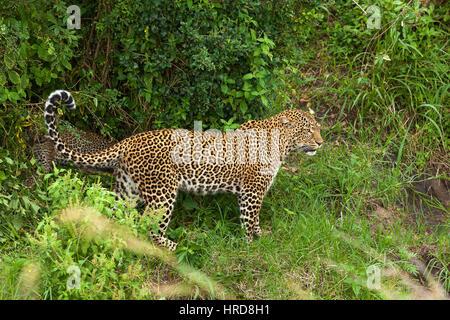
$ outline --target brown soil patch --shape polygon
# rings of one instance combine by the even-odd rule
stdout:
[[[402,202],[402,205],[408,214],[407,217],[408,222],[412,224],[416,224],[417,219],[422,218],[422,222],[424,223],[433,231],[437,228],[438,231],[442,230],[442,225],[450,218],[449,214],[450,198],[450,181],[443,179],[432,179],[422,175],[417,182],[412,183],[412,185],[406,189],[406,195]]]

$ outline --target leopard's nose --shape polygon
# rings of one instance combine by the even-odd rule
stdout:
[[[320,149],[321,145],[322,147],[323,142],[316,142],[316,143]]]

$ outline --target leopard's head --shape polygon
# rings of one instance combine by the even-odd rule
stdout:
[[[322,146],[323,142],[320,132],[320,125],[314,118],[313,112],[310,108],[309,112],[296,109],[289,109],[281,113],[280,122],[281,120],[282,125],[289,133],[289,151],[296,149],[305,153],[310,156],[315,155],[317,150]]]

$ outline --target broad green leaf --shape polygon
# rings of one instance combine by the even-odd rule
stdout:
[[[226,84],[222,84],[221,86],[221,90],[224,94],[228,93],[229,89],[227,85]]]
[[[251,35],[252,40],[255,41],[256,39],[256,33],[254,29],[250,29]]]
[[[14,67],[15,63],[15,62],[12,58],[5,54],[4,56],[4,60],[5,64],[8,69],[12,69]]]
[[[245,101],[241,101],[240,105],[240,109],[242,113],[246,113],[246,112],[248,108],[248,107]]]
[[[25,74],[23,75],[22,75],[20,83],[20,87],[23,88],[27,88],[29,84],[29,79],[27,75]]]
[[[49,60],[48,49],[44,46],[39,46],[38,50],[38,54],[39,58],[43,59],[45,61],[49,61],[50,59]]]
[[[72,70],[72,66],[71,65],[67,60],[64,59],[61,61],[64,67],[69,70]]]
[[[0,86],[1,86],[5,85],[7,81],[6,76],[3,72],[0,71]]]
[[[16,85],[20,83],[20,78],[19,74],[15,71],[14,70],[10,70],[8,73],[10,81],[14,84]]]
[[[246,91],[250,91],[252,89],[252,85],[248,82],[247,81],[245,82],[244,83],[242,90]]]
[[[20,97],[18,93],[14,91],[9,91],[7,97],[8,95],[8,100],[13,101],[11,102],[15,102],[20,99]]]
[[[263,105],[267,107],[268,105],[268,101],[266,97],[262,95],[261,96],[261,101],[263,104]]]
[[[265,77],[267,74],[266,70],[262,70],[258,72],[255,74],[255,77],[260,79]]]

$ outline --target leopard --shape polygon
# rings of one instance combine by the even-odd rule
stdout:
[[[263,200],[287,156],[295,151],[313,155],[324,145],[320,130],[321,127],[311,112],[293,108],[289,108],[263,120],[253,120],[243,123],[237,130],[224,132],[213,129],[203,131],[194,126],[194,130],[166,128],[139,133],[126,138],[106,149],[95,153],[81,153],[68,146],[60,136],[55,118],[55,110],[64,105],[71,110],[75,110],[76,104],[71,94],[65,90],[56,90],[49,95],[46,101],[44,115],[48,136],[53,142],[61,157],[80,166],[96,168],[108,168],[116,171],[116,191],[121,199],[136,198],[144,202],[148,212],[161,212],[155,231],[150,231],[150,238],[158,245],[172,251],[177,248],[177,243],[168,238],[166,234],[179,191],[201,194],[230,193],[237,196],[241,221],[244,231],[244,236],[248,243],[264,234],[260,226],[260,212]]]
[[[61,138],[70,148],[81,153],[93,153],[98,152],[112,146],[116,142],[92,131],[84,131],[72,127],[65,122],[60,133]],[[53,164],[66,164],[69,162],[62,158],[56,150],[53,141],[47,137],[45,137],[41,140],[31,138],[31,147],[32,153],[38,165],[42,166],[45,174],[51,172],[53,168]],[[33,174],[26,180],[25,185],[29,187],[33,186],[37,178],[37,174]],[[89,172],[98,172],[99,170],[94,170],[88,167],[80,167],[80,169]],[[106,169],[101,171],[114,176],[114,170]]]

